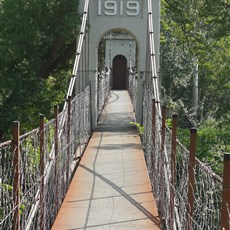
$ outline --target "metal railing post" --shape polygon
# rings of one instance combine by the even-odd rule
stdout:
[[[39,130],[40,154],[40,200],[39,204],[40,216],[40,230],[45,230],[45,213],[44,196],[45,198],[44,189],[44,174],[45,164],[44,149],[45,135],[44,131],[45,117],[44,115],[40,115],[40,123]]]
[[[176,170],[176,149],[177,141],[176,143],[177,129],[177,115],[175,114],[173,114],[172,123],[172,132],[171,149],[171,177],[170,202],[170,229],[175,229],[173,228],[174,222],[174,195],[175,197],[174,190],[175,186]]]
[[[190,154],[189,165],[189,169],[188,194],[188,205],[187,209],[188,217],[188,230],[192,230],[192,223],[194,204],[194,196],[195,178],[195,171],[194,173],[195,168],[195,164],[196,146],[196,137],[197,129],[195,128],[191,128],[190,131]]]
[[[165,216],[162,215],[164,215],[163,210],[163,192],[165,188],[164,187],[164,180],[163,182],[164,174],[164,155],[165,143],[166,119],[166,107],[164,104],[162,107],[162,118],[161,135],[161,143],[160,166],[160,183],[162,188],[160,190],[160,200],[161,198],[160,207],[161,205],[160,212],[161,212],[160,215],[163,223],[164,225],[165,220]]]
[[[13,124],[13,154],[14,152],[13,161],[13,172],[14,170],[13,179],[13,202],[14,206],[13,221],[13,230],[20,230],[20,142],[19,137],[20,133],[19,128],[20,130],[20,123],[17,121],[16,120]]]
[[[225,153],[224,156],[223,175],[223,181],[222,196],[221,215],[221,229],[228,230],[230,229],[230,216],[229,218],[230,212],[229,214],[230,208],[230,179],[229,175],[230,169],[230,153]]]
[[[73,97],[69,96],[68,97],[68,108],[67,106],[68,110],[67,109],[68,113],[67,128],[67,160],[66,175],[66,181],[67,183],[66,184],[68,189],[69,180],[70,162],[70,137],[71,115],[71,98]]]
[[[58,117],[58,105],[55,105],[54,108],[54,118],[55,122],[54,127],[54,135],[55,151],[54,149],[55,153],[55,191],[56,207],[56,211],[58,211],[59,205],[59,196],[58,189],[59,181],[57,169],[58,155],[58,150],[59,152],[58,145],[59,145],[58,140],[58,130],[59,126]]]

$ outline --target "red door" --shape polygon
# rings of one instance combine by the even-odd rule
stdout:
[[[113,89],[126,89],[127,83],[126,81],[127,77],[127,62],[126,58],[122,55],[117,55],[113,60]]]

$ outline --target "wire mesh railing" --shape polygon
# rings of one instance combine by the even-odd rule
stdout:
[[[194,207],[192,219],[193,223],[193,229],[208,229],[206,230],[216,229],[216,230],[220,229],[220,219],[221,221],[220,215],[222,196],[222,179],[217,176],[207,167],[200,161],[196,158],[196,163],[194,171],[195,175],[195,187],[193,192],[194,194]]]
[[[137,78],[136,74],[137,74],[135,71],[131,70],[129,72],[128,82],[129,81],[128,89],[129,93],[134,109],[135,112],[136,110],[137,94]]]
[[[165,229],[221,229],[221,206],[223,211],[223,203],[228,216],[225,225],[230,228],[228,206],[228,201],[224,201],[222,185],[222,179],[218,176],[207,166],[194,156],[194,162],[192,161],[191,148],[196,145],[192,142],[192,138],[190,138],[190,152],[176,139],[175,144],[176,147],[172,147],[173,139],[172,131],[166,126],[164,126],[164,111],[161,116],[157,113],[156,104],[153,98],[153,93],[144,86],[143,103],[143,124],[145,128],[143,140],[146,161],[150,179],[161,219]],[[175,152],[175,162],[172,158]]]
[[[190,140],[190,150],[188,151],[176,138],[176,127],[171,131],[166,125],[166,111],[160,107],[158,78],[156,68],[156,61],[155,56],[153,23],[152,12],[152,1],[148,0],[148,40],[147,49],[148,53],[146,63],[146,71],[147,75],[143,89],[143,122],[144,130],[143,143],[148,171],[159,212],[164,229],[220,229],[221,226],[226,226],[226,229],[229,229],[229,215],[228,208],[229,200],[223,198],[222,179],[216,175],[204,164],[195,157],[195,141],[194,134],[191,129]],[[226,225],[223,224],[223,209],[225,212],[225,219]]]
[[[153,116],[152,116],[155,105],[152,92],[146,87],[144,85],[143,102],[143,123],[144,129],[143,144],[145,152],[145,156],[150,179],[152,186],[153,192],[156,198],[156,202],[158,207],[158,211],[160,215],[162,220],[167,226],[169,214],[169,208],[168,208],[170,201],[170,187],[168,170],[169,164],[168,159],[164,157],[165,149],[165,145],[162,146],[162,137],[161,126],[160,122],[161,120],[159,115],[155,109],[155,123],[153,120]],[[155,130],[155,132],[152,131]]]
[[[99,118],[101,114],[105,103],[109,94],[111,83],[111,73],[110,69],[106,72],[102,71],[98,76],[97,94],[97,119]]]
[[[21,218],[21,228],[26,230],[27,220],[28,216],[30,216],[30,211],[37,203],[39,199],[40,179],[40,154],[39,129],[36,129],[31,132],[27,134],[22,136],[19,138],[20,142],[21,169],[20,172],[21,176],[20,181],[21,186],[20,190],[22,195],[21,196],[21,204],[22,208],[21,215],[20,220]]]
[[[50,229],[63,199],[65,195],[75,168],[78,164],[78,160],[82,155],[91,134],[90,94],[90,85],[81,93],[77,95],[70,102],[68,107],[54,119],[44,124],[44,130],[36,129],[26,134],[19,137],[20,159],[18,163],[20,166],[20,188],[18,193],[20,216],[20,229]],[[11,140],[0,145],[0,163],[1,167],[0,174],[0,190],[1,194],[0,199],[1,204],[0,229],[12,229],[15,224],[13,219],[16,209],[14,199],[15,194],[13,194],[15,183],[13,179],[15,170],[13,169],[14,149]],[[43,174],[41,168],[42,151],[44,156],[43,161]],[[41,136],[43,136],[43,144],[41,147]],[[57,125],[61,120],[63,125]]]
[[[0,144],[0,195],[0,217],[1,225],[0,225],[2,229],[7,229],[7,227],[11,228],[12,227],[13,219],[13,212],[14,208],[13,201],[13,169],[12,171],[13,165],[13,161],[12,163],[13,155],[13,148],[12,143],[13,142],[10,141]]]

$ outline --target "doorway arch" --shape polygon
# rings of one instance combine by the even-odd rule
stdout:
[[[127,59],[122,55],[118,55],[114,57],[113,62],[113,67],[112,65],[113,73],[113,84],[112,88],[115,89],[126,89],[127,85]]]

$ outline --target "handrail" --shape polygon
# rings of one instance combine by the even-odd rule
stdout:
[[[79,40],[77,48],[75,60],[73,69],[72,73],[73,77],[72,77],[70,82],[68,91],[67,94],[67,99],[68,97],[68,96],[72,96],[73,91],[77,74],[78,69],[81,55],[83,44],[84,39],[85,35],[86,25],[88,15],[89,1],[90,0],[85,0],[84,10],[83,15],[82,24],[81,26]],[[65,103],[64,108],[67,106],[67,103]]]
[[[150,57],[151,66],[153,83],[154,94],[154,98],[156,102],[159,115],[162,116],[161,113],[160,101],[159,92],[159,86],[157,70],[156,65],[156,56],[154,42],[154,38],[153,21],[152,4],[152,0],[148,0],[148,17],[149,35],[150,54]]]

